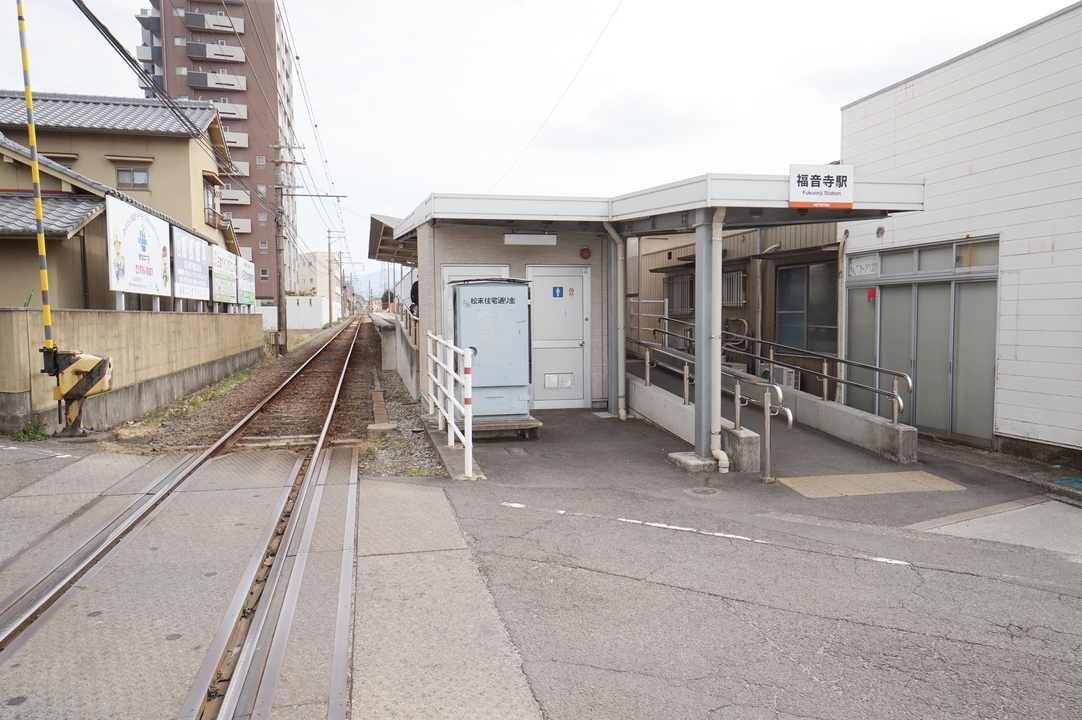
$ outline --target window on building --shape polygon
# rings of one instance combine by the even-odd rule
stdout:
[[[266,164],[266,156],[256,156],[256,165],[257,169],[264,169]]]
[[[189,99],[189,95],[185,95],[181,94],[183,95],[178,95],[177,98],[179,100],[187,100]]]
[[[173,16],[184,17],[186,14],[186,9],[179,7],[173,7]]]
[[[230,132],[230,126],[226,125],[223,125],[222,127],[222,131],[225,132]]]
[[[745,307],[747,303],[746,294],[746,273],[742,271],[723,272],[723,307]]]
[[[259,254],[267,254],[268,250],[268,241],[262,239],[259,243]]]
[[[269,270],[263,267],[260,271],[260,281],[267,281],[269,278]]]
[[[174,36],[174,44],[177,46],[186,46],[188,40],[184,37],[178,36]]]
[[[817,263],[808,265],[787,267],[777,269],[776,302],[776,342],[788,346],[832,355],[837,353],[837,312],[838,278],[836,263]]]
[[[116,187],[119,189],[127,189],[144,190],[148,189],[149,185],[148,168],[116,168],[116,174],[117,182]]]
[[[215,218],[217,211],[216,205],[217,195],[215,186],[210,182],[205,181],[203,186],[204,192],[204,198],[205,216],[206,224],[216,226]]]
[[[258,224],[261,226],[266,226],[268,222],[268,213],[263,212],[258,214]]]
[[[232,220],[233,216],[233,214],[230,210],[230,212],[224,212],[222,213],[222,217],[227,220]]]
[[[176,75],[182,76],[188,74],[188,68],[185,66],[176,66],[175,71]]]

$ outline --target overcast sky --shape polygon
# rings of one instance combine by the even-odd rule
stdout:
[[[1066,0],[912,0],[902,3],[862,0],[735,2],[723,0],[359,0],[283,1],[335,193],[349,196],[340,202],[353,261],[366,260],[369,213],[405,217],[432,192],[610,196],[707,173],[787,174],[790,163],[824,163],[839,159],[841,107],[1070,5]],[[35,91],[141,97],[136,78],[69,0],[22,0],[29,41],[32,86]],[[136,17],[146,0],[85,0],[88,5],[133,53],[141,38]],[[9,0],[7,19],[0,17],[0,88],[22,89],[16,3]],[[301,240],[308,249],[325,248],[330,213],[318,213],[308,200],[302,203]],[[299,103],[297,121],[306,149],[303,153],[320,185],[311,191],[329,193],[307,109]]]

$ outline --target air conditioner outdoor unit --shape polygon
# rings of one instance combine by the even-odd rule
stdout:
[[[794,370],[790,368],[777,368],[775,371],[775,381],[781,386],[795,389],[799,389],[798,385],[799,381],[799,374]]]

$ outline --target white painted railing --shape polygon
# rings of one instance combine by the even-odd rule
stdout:
[[[462,443],[465,450],[465,464],[464,475],[470,478],[473,474],[472,451],[473,447],[472,430],[472,395],[471,352],[457,347],[428,331],[427,357],[428,392],[427,396],[429,413],[438,415],[439,430],[447,432],[448,447],[454,447],[456,436]],[[461,431],[456,422],[456,410],[464,417]],[[461,387],[461,403],[456,397],[456,387]],[[455,371],[456,357],[461,371]]]

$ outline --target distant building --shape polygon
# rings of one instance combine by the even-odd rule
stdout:
[[[324,251],[303,253],[300,257],[298,291],[313,294],[325,300],[331,298],[332,305],[331,322],[343,316],[342,295],[343,285],[341,260],[336,253]]]
[[[1082,2],[842,108],[842,163],[854,165],[857,177],[925,178],[925,212],[839,226],[839,240],[844,245],[847,322],[846,352],[850,359],[911,372],[916,388],[902,420],[927,433],[1045,457],[1082,456],[1082,46]],[[850,393],[850,403],[870,410],[875,400],[861,390]]]
[[[136,54],[159,88],[172,98],[211,101],[219,112],[235,170],[224,182],[221,200],[223,215],[233,223],[243,254],[256,264],[258,299],[273,305],[277,284],[275,220],[275,185],[283,185],[285,290],[297,290],[299,253],[297,243],[295,198],[287,196],[295,186],[293,164],[282,163],[280,182],[275,179],[276,146],[281,147],[281,159],[289,161],[297,144],[293,131],[293,53],[276,0],[222,0],[203,9],[173,6],[157,0],[150,0],[151,8],[142,10],[137,17],[143,29],[142,43]],[[149,98],[153,94],[150,88],[144,88]]]

